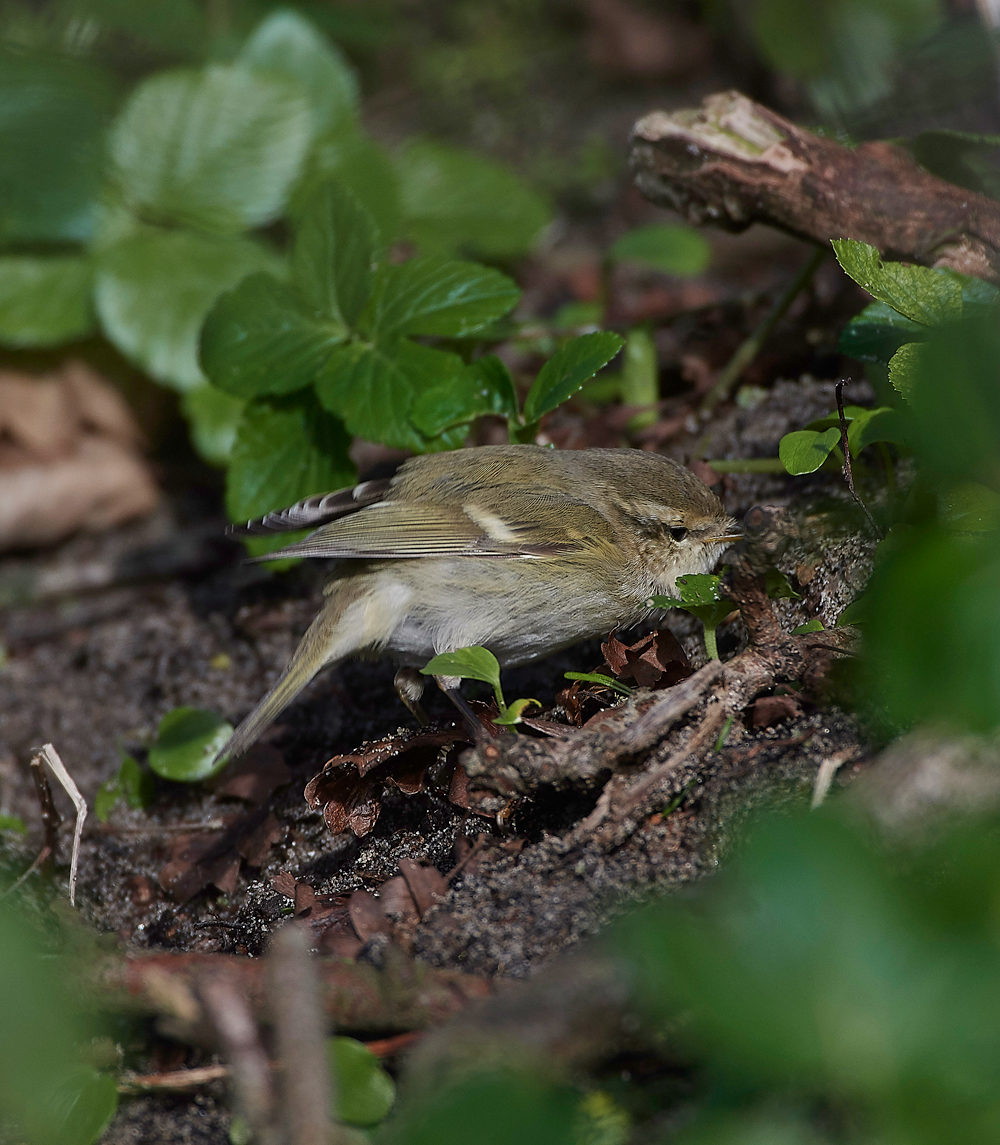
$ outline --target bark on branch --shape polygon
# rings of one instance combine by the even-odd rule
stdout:
[[[1000,284],[1000,203],[929,174],[901,147],[880,140],[849,148],[803,129],[734,90],[706,97],[701,108],[667,113],[654,110],[633,127],[631,162],[638,188],[652,201],[679,211],[695,224],[711,223],[735,232],[759,221],[824,245],[834,238],[851,238],[873,244],[885,257],[955,270]]]

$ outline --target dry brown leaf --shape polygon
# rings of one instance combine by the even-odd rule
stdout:
[[[257,805],[265,803],[276,789],[290,782],[292,777],[281,753],[269,745],[258,743],[236,762],[225,769],[214,785],[214,791],[217,796],[238,798]]]
[[[391,937],[393,926],[383,910],[383,906],[373,894],[363,889],[353,891],[348,902],[348,906],[351,923],[362,941],[366,942],[376,934],[383,934]]]
[[[751,723],[754,728],[767,727],[801,715],[802,710],[801,705],[791,696],[765,696],[757,699],[754,703],[751,710]]]
[[[192,833],[179,836],[174,840],[169,859],[159,873],[159,884],[176,902],[184,903],[205,887],[213,883],[226,894],[235,892],[242,857],[251,866],[260,866],[274,842],[280,838],[282,830],[276,818],[264,808],[258,808],[245,815],[230,817],[222,831]]]
[[[402,859],[400,863],[400,871],[405,880],[421,918],[431,906],[445,898],[448,888],[446,880],[434,866],[409,859]]]

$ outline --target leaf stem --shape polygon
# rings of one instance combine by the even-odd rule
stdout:
[[[720,660],[718,651],[716,635],[716,625],[706,625],[704,627],[704,638],[707,656],[711,660]]]
[[[827,254],[826,247],[818,247],[803,264],[769,312],[750,335],[738,348],[721,372],[712,388],[705,397],[701,406],[701,414],[710,414],[718,403],[726,399],[744,371],[757,355],[777,324],[802,290],[806,287]]]

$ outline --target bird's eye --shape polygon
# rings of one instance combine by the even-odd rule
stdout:
[[[671,536],[675,541],[680,542],[684,540],[688,533],[688,529],[682,526],[675,526],[668,529]]]

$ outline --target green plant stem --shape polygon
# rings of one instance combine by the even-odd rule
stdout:
[[[716,626],[712,626],[704,625],[704,638],[707,656],[711,660],[716,660],[720,659],[718,651],[716,635]]]
[[[800,268],[785,290],[776,301],[770,311],[746,340],[740,346],[720,373],[715,384],[705,397],[701,406],[701,413],[709,414],[719,402],[727,399],[742,373],[757,355],[777,324],[787,311],[800,292],[806,287],[827,254],[826,247],[818,247]]]
[[[713,748],[714,753],[720,752],[725,743],[735,718],[731,713],[727,718],[720,731]]]

